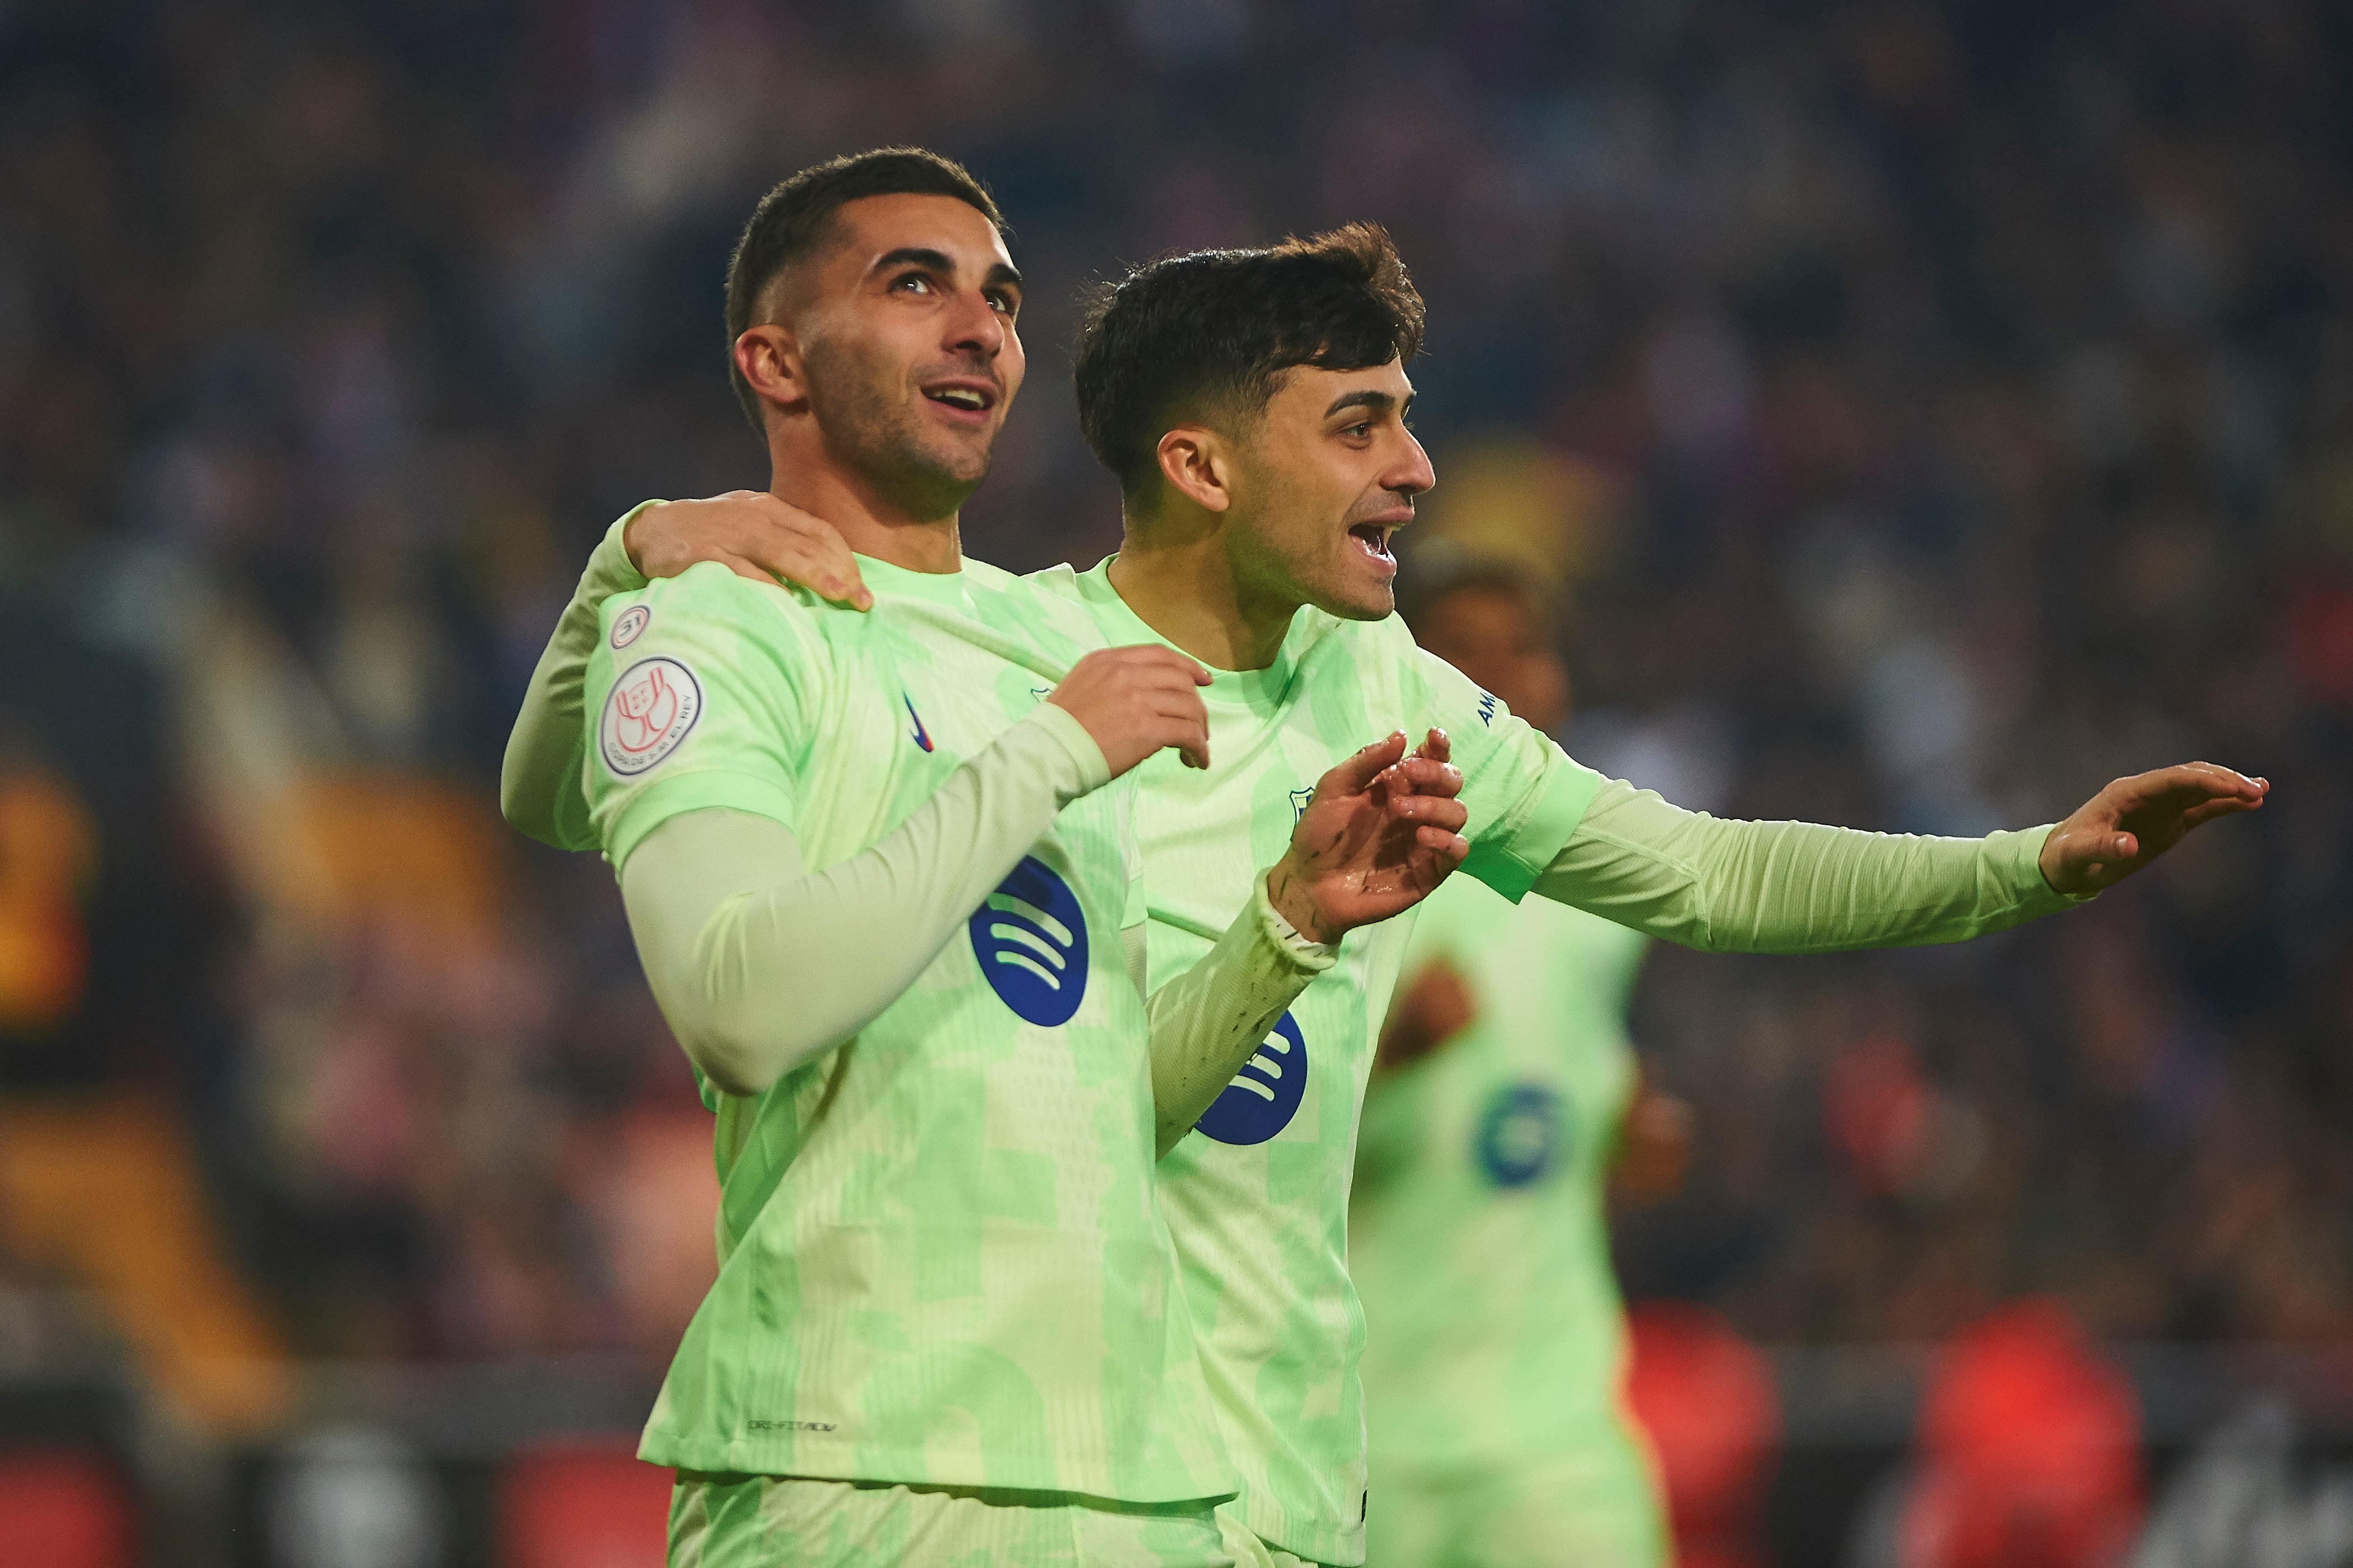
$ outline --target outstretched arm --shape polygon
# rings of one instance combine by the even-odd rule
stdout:
[[[2269,785],[2200,763],[2116,781],[2061,825],[1972,839],[1875,834],[1802,823],[1727,821],[1674,807],[1657,795],[1615,781],[1603,784],[1567,843],[1537,879],[1534,890],[1681,944],[1711,951],[1799,953],[1955,942],[2002,930],[2079,902],[2140,868],[2203,821],[2259,806]]]

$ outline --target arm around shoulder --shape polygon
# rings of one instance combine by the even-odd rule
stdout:
[[[631,563],[624,542],[627,526],[650,501],[632,509],[615,522],[596,548],[533,671],[502,761],[500,806],[507,821],[529,837],[559,848],[580,850],[597,847],[580,774],[586,753],[583,692],[587,664],[598,642],[601,604],[615,595],[644,588],[647,581]]]

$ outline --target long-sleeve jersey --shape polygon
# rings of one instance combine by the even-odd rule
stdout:
[[[1669,940],[1714,951],[1801,952],[1964,940],[2065,907],[2037,868],[2048,827],[1968,840],[1873,834],[1804,824],[1726,821],[1690,812],[1582,767],[1466,678],[1417,647],[1401,621],[1350,622],[1305,607],[1268,668],[1211,672],[1209,770],[1186,770],[1166,752],[1134,772],[1152,989],[1187,970],[1219,940],[1250,897],[1251,873],[1278,856],[1316,777],[1374,734],[1438,726],[1451,733],[1470,816],[1468,873],[1514,901],[1532,890]],[[1410,915],[1349,933],[1334,965],[1307,986],[1231,1085],[1160,1165],[1157,1178],[1248,1524],[1266,1542],[1322,1563],[1361,1563],[1366,1468],[1360,1385],[1363,1317],[1346,1267],[1345,1217],[1359,1110],[1376,1040],[1412,925]],[[542,662],[508,755],[504,796],[511,821],[549,842],[580,844],[581,809],[565,798],[579,763],[566,692],[577,690],[583,605],[638,584],[614,526]],[[1083,608],[1099,646],[1163,640],[1118,597],[1105,563],[1082,574],[1060,567],[1022,580],[1039,595]]]

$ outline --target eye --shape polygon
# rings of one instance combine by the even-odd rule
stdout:
[[[907,273],[894,279],[890,287],[894,290],[902,290],[927,294],[934,291],[931,279],[922,273]]]
[[[1345,427],[1342,433],[1353,438],[1368,438],[1372,428],[1372,422],[1365,421]]]
[[[1019,299],[1002,290],[989,290],[987,297],[993,308],[1008,317],[1018,316]]]

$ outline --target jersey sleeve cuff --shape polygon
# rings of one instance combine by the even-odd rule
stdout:
[[[1261,937],[1297,969],[1318,974],[1336,963],[1339,945],[1318,942],[1303,934],[1272,904],[1267,890],[1267,873],[1262,871],[1255,878],[1252,906]]]
[[[749,773],[716,770],[671,774],[647,786],[621,807],[607,837],[605,857],[617,875],[635,848],[661,823],[674,816],[699,810],[719,808],[738,810],[773,819],[791,829],[794,825],[791,795],[773,782]]]
[[[1499,832],[1474,839],[1470,854],[1461,868],[1514,903],[1521,901],[1573,835],[1604,781],[1600,774],[1556,751],[1555,767],[1530,805],[1524,808],[1517,822],[1504,825]]]
[[[1109,764],[1101,749],[1076,717],[1051,701],[1043,701],[1021,721],[1035,724],[1055,739],[1078,770],[1079,786],[1070,793],[1071,799],[1108,784],[1112,776]]]
[[[2040,868],[2042,851],[2057,824],[2025,830],[1999,832],[1987,836],[1988,849],[2001,871],[2017,907],[2035,918],[2086,903],[2098,896],[2098,889],[2084,895],[2070,895],[2052,888]]]

